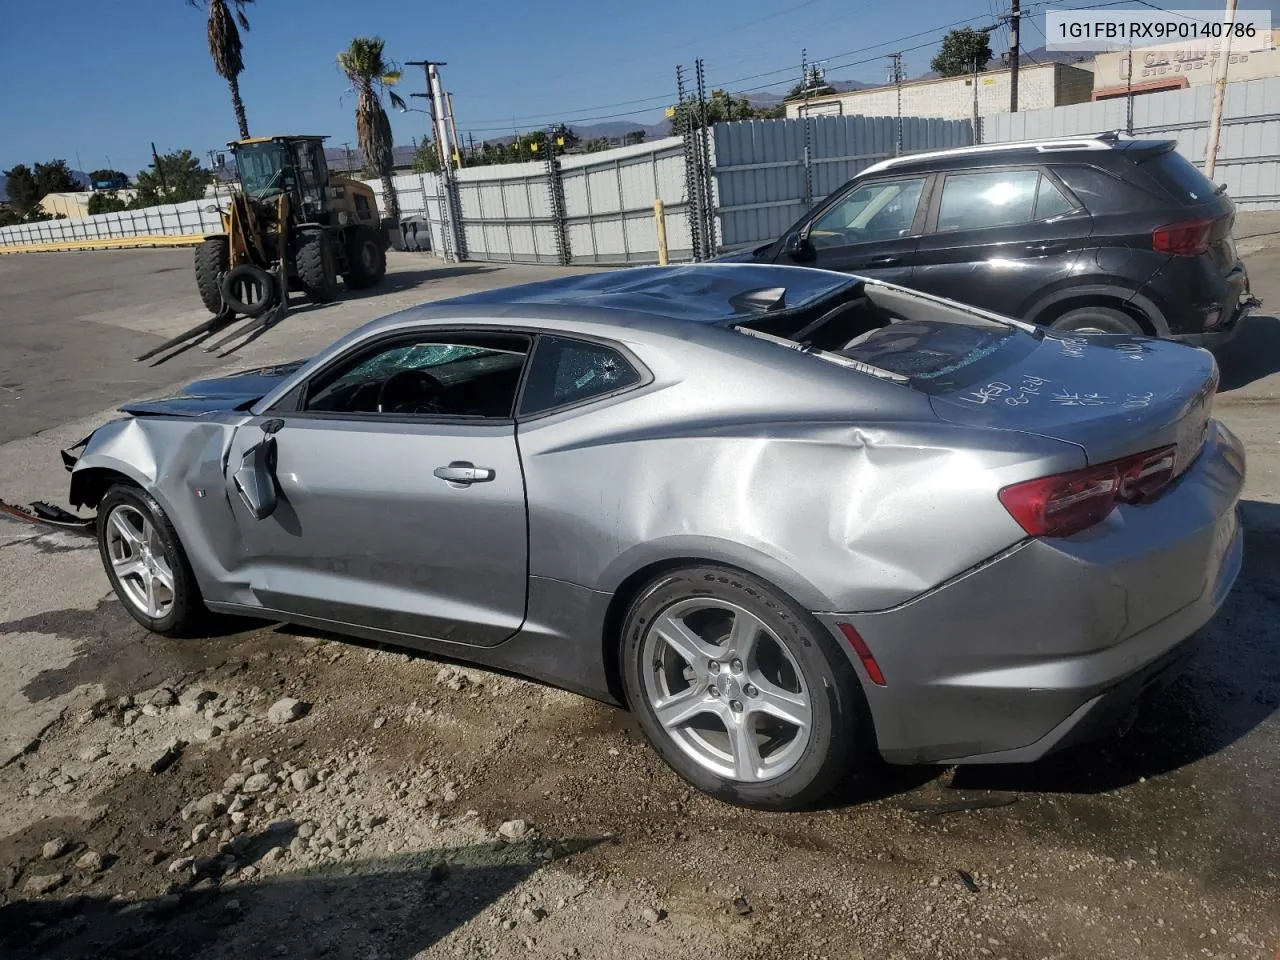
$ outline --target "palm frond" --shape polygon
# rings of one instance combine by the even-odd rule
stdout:
[[[403,98],[402,98],[393,91],[387,91],[393,106],[401,110],[408,110],[407,105]]]

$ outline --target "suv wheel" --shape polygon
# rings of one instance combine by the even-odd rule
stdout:
[[[1146,335],[1141,326],[1133,317],[1117,309],[1099,306],[1089,306],[1071,310],[1054,320],[1049,326],[1052,330],[1085,333],[1096,333]]]

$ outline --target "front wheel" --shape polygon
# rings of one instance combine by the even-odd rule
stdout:
[[[870,735],[865,700],[849,660],[814,619],[763,581],[724,567],[691,567],[663,575],[639,595],[625,620],[622,643],[623,679],[628,700],[650,744],[679,775],[701,790],[732,804],[763,809],[794,809],[821,800],[851,770]]]
[[[345,282],[351,289],[363,289],[377,286],[385,276],[387,264],[385,250],[377,233],[371,227],[354,227],[349,233],[346,240],[346,252],[349,270],[344,275]]]
[[[298,278],[309,300],[315,303],[329,303],[338,297],[336,266],[330,237],[324,231],[315,231],[305,235],[298,248],[296,256],[296,266]]]
[[[103,565],[116,594],[132,617],[149,631],[170,636],[185,635],[204,622],[208,614],[189,562],[172,525],[160,506],[147,492],[128,484],[117,484],[109,489],[98,507],[97,537]]]

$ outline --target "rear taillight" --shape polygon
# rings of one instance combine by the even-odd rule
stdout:
[[[1200,219],[1169,224],[1155,229],[1152,234],[1152,243],[1154,251],[1175,256],[1195,257],[1208,252],[1213,221]]]
[[[1000,489],[999,500],[1028,535],[1039,537],[1067,537],[1102,522],[1119,503],[1137,503],[1153,499],[1176,476],[1176,446],[1168,446],[1095,466],[1019,483]]]

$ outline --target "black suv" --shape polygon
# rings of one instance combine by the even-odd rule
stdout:
[[[1231,337],[1241,319],[1256,303],[1232,236],[1236,205],[1175,150],[1175,142],[1129,139],[1113,134],[1095,137],[990,145],[903,156],[873,165],[835,191],[773,243],[718,258],[722,260],[798,264],[866,275],[1061,330],[1147,334],[1214,348]]]

